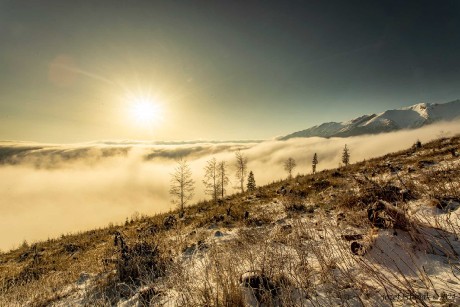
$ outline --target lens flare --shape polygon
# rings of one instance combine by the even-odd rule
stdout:
[[[162,111],[160,105],[149,98],[141,97],[133,100],[131,107],[131,115],[136,124],[144,126],[148,126],[156,124],[162,119]]]

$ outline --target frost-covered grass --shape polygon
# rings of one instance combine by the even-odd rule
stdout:
[[[261,187],[255,193],[232,195],[218,205],[202,202],[188,208],[183,219],[175,212],[149,217],[136,217],[124,224],[23,246],[18,249],[0,255],[0,306],[67,306],[71,305],[168,306],[335,306],[339,305],[362,306],[435,305],[460,304],[460,219],[459,176],[460,158],[451,152],[459,149],[460,137],[434,141],[422,146],[351,165],[346,168],[325,171]]]

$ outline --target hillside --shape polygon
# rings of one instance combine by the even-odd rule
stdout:
[[[446,306],[460,304],[459,222],[460,206],[460,135],[414,146],[406,150],[350,165],[345,168],[328,170],[274,183],[258,188],[256,192],[231,195],[218,204],[203,201],[187,208],[181,219],[176,211],[152,216],[134,216],[122,225],[115,225],[23,246],[15,250],[0,254],[0,306],[76,306],[80,305],[103,306],[258,306],[333,306],[342,305],[365,306],[385,306],[409,304]]]
[[[365,115],[348,121],[339,123],[335,122],[330,122],[319,125],[281,137],[281,141],[297,137],[346,137],[367,134],[374,134],[405,129],[412,129],[421,127],[435,122],[452,120],[460,118],[460,100],[456,100],[451,102],[441,104],[433,103],[422,103],[399,109],[386,111],[378,114]]]

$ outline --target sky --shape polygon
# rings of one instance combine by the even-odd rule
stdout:
[[[56,143],[68,143],[98,140],[214,140],[269,139],[329,121],[344,121],[363,114],[375,113],[421,102],[447,102],[460,98],[460,62],[458,58],[460,47],[460,1],[249,1],[52,1],[0,0],[0,140],[20,140]]]

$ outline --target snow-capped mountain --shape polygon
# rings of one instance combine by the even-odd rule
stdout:
[[[346,137],[367,134],[374,134],[393,131],[403,129],[411,129],[416,128],[439,121],[447,121],[456,119],[460,119],[460,99],[450,102],[441,104],[435,103],[421,103],[399,109],[390,110],[377,114],[366,115],[344,122],[329,122],[314,126],[305,130],[300,131],[278,138],[282,140],[298,137]]]

